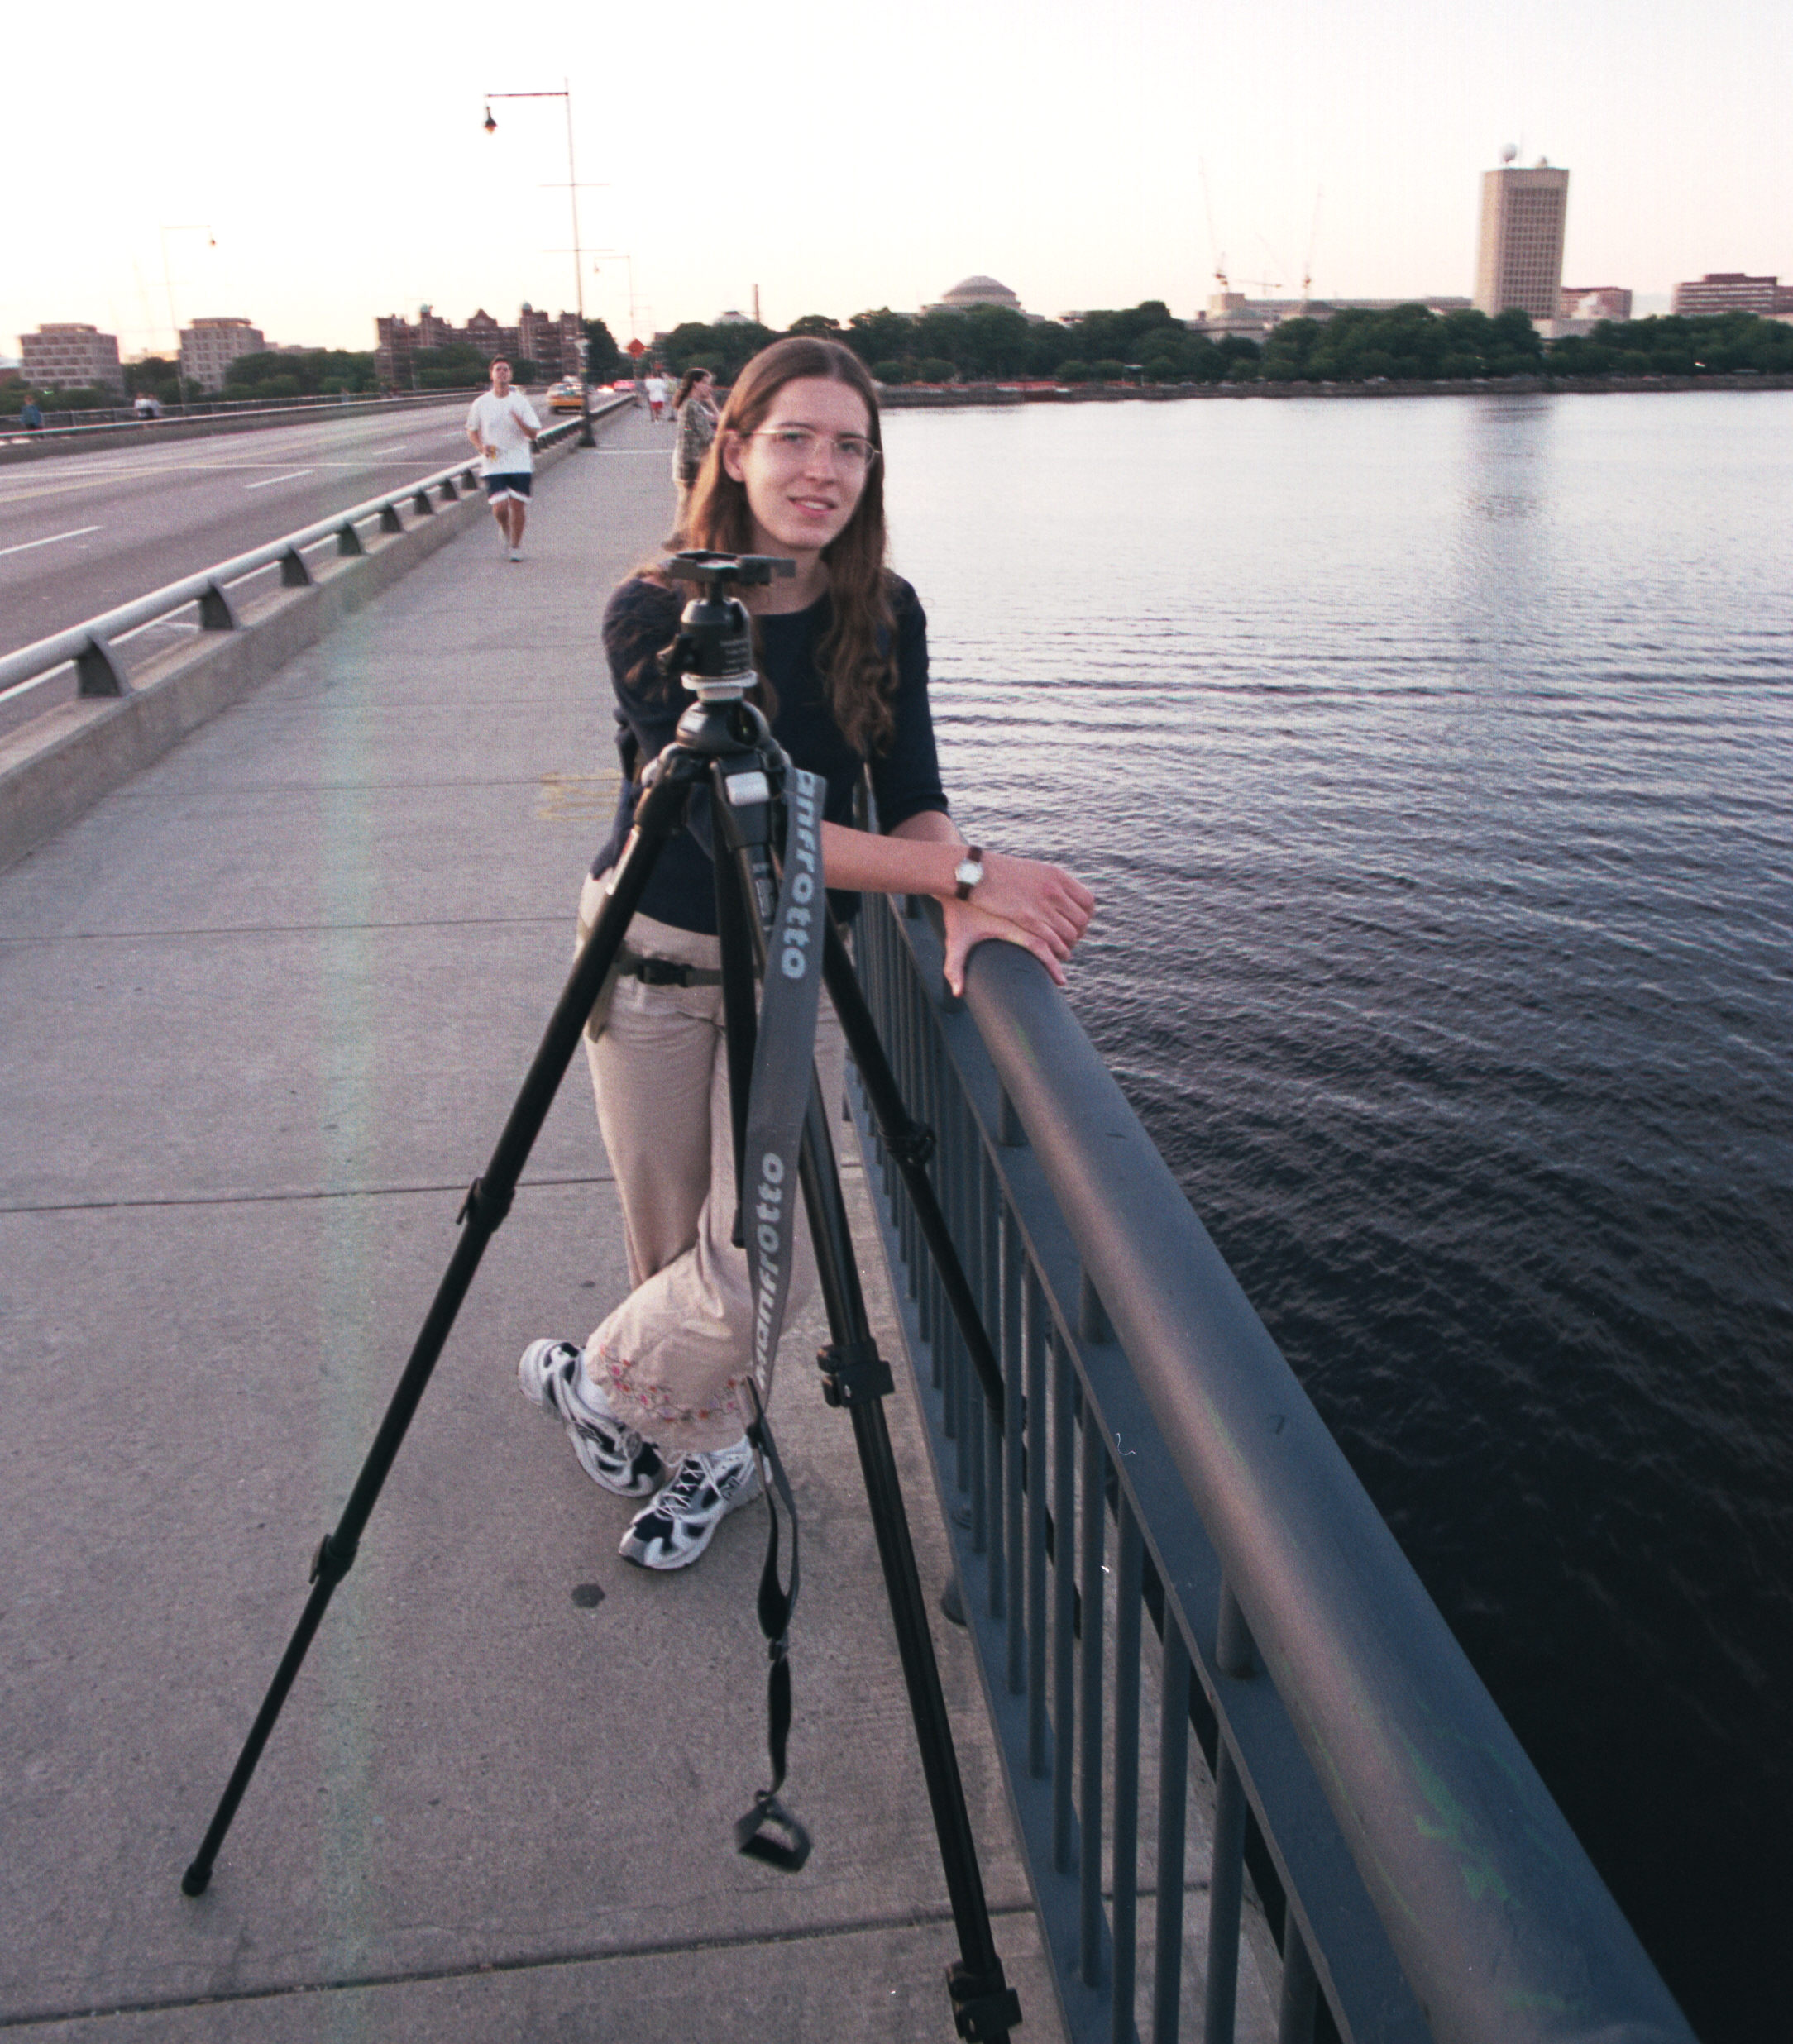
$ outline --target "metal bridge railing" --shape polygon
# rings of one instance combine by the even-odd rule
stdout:
[[[0,700],[16,704],[18,695],[72,665],[76,669],[80,696],[104,697],[126,695],[131,688],[117,649],[135,635],[193,609],[203,631],[230,631],[241,624],[235,591],[251,579],[278,571],[281,585],[289,588],[311,587],[317,580],[305,556],[320,548],[332,547],[338,556],[358,556],[366,552],[360,528],[375,523],[382,532],[396,536],[406,531],[404,512],[418,519],[480,488],[475,463],[468,459],[373,498],[0,657]],[[570,418],[541,432],[538,446],[551,447],[581,431],[581,419]],[[594,419],[628,406],[631,399],[624,396],[593,411]]]
[[[868,896],[858,944],[861,975],[911,1112],[935,1129],[935,1182],[1003,1363],[1008,1425],[997,1435],[932,1274],[898,1175],[873,1144],[873,1193],[950,1521],[960,1583],[1068,2035],[1078,2041],[1235,2037],[1247,1867],[1264,1911],[1256,1956],[1281,2040],[1594,2040],[1607,2044],[1691,2044],[1685,2022],[1536,1773],[1097,1053],[1035,960],[994,942],[974,953],[962,1005],[945,993],[936,930],[917,907]]]

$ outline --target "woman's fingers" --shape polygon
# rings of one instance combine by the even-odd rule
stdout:
[[[1068,954],[1068,949],[1057,953],[1041,936],[982,908],[949,904],[947,910],[945,954],[943,972],[954,995],[963,996],[964,969],[970,950],[979,943],[992,938],[1014,943],[1031,952],[1045,967],[1056,984],[1063,987],[1067,981],[1059,958]]]

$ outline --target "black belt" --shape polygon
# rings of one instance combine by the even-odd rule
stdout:
[[[705,968],[639,954],[624,946],[618,951],[616,969],[619,975],[636,977],[646,985],[689,986],[720,985],[724,977],[720,969]]]

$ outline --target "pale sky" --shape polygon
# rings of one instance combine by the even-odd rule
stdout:
[[[1185,317],[1205,303],[1217,258],[1251,295],[1295,294],[1309,259],[1317,296],[1471,292],[1480,174],[1509,142],[1571,170],[1565,282],[1628,286],[1647,300],[1712,269],[1793,275],[1793,155],[1786,122],[1793,15],[1783,0],[1618,5],[1618,0],[1332,0],[1073,5],[1067,0],[919,0],[906,10],[809,0],[678,0],[643,28],[640,10],[514,11],[467,5],[317,15],[200,0],[163,22],[103,0],[82,15],[78,59],[53,15],[12,37],[4,185],[12,201],[0,285],[0,353],[41,322],[84,319],[118,334],[126,355],[170,345],[164,245],[177,316],[246,314],[275,341],[371,348],[375,314],[430,303],[457,323],[481,305],[509,322],[524,299],[555,312],[574,301],[561,103],[495,102],[498,133],[482,132],[485,92],[572,88],[583,242],[630,255],[642,334],[761,299],[766,321],[930,302],[969,272],[993,274],[1041,313],[1163,298]],[[586,307],[628,338],[630,297],[622,257],[587,254]]]

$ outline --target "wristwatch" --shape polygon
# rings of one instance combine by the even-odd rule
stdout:
[[[974,888],[984,877],[982,847],[973,845],[967,848],[966,855],[954,869],[956,900],[968,901]]]

